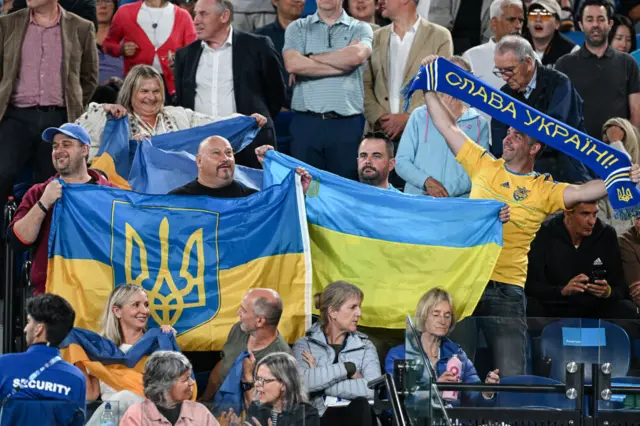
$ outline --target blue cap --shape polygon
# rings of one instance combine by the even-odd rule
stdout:
[[[89,145],[91,144],[90,136],[84,128],[78,125],[71,123],[66,123],[58,128],[54,127],[48,128],[43,132],[42,137],[44,141],[52,143],[55,136],[59,133],[61,133],[79,141],[84,144]]]

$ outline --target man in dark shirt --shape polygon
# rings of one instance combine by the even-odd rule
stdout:
[[[245,197],[258,191],[242,184],[234,180],[235,166],[235,159],[233,150],[229,141],[223,137],[217,136],[213,136],[205,139],[201,142],[196,159],[196,163],[198,168],[198,175],[196,179],[179,188],[172,190],[169,194],[180,195],[205,195],[220,198],[238,198]]]
[[[629,120],[636,126],[640,126],[640,74],[638,65],[630,55],[616,51],[608,45],[608,37],[612,24],[612,7],[604,0],[585,0],[580,11],[580,26],[585,35],[585,43],[578,51],[560,58],[556,64],[556,69],[568,76],[584,101],[584,120],[587,133],[595,138],[601,139],[603,124],[612,117],[621,117]]]
[[[277,11],[277,18],[274,22],[267,25],[256,30],[255,34],[266,36],[271,39],[280,59],[280,63],[284,64],[282,53],[284,45],[285,30],[292,22],[300,18],[304,9],[304,0],[271,0]],[[290,84],[289,78],[289,74],[286,70],[283,64],[282,69],[286,87],[287,94],[284,106],[286,109],[290,109],[292,95],[293,93],[293,84]]]
[[[619,246],[614,228],[601,222],[597,217],[598,207],[596,201],[587,203],[581,203],[573,209],[552,217],[541,227],[531,245],[526,286],[528,316],[535,317],[622,318],[622,319],[637,319],[637,308],[628,296],[628,286],[625,282]]]

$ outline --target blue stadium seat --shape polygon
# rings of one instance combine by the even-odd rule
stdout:
[[[595,319],[565,319],[549,324],[543,329],[541,341],[542,357],[551,359],[551,370],[550,377],[559,381],[564,381],[566,363],[573,361],[585,363],[585,383],[591,383],[591,364],[608,362],[612,363],[612,376],[626,376],[629,369],[631,349],[630,339],[625,330],[615,324]]]
[[[575,43],[581,46],[584,42],[585,36],[584,38],[584,33],[581,31],[573,31],[571,32],[562,33],[562,36],[563,35],[571,40]]]
[[[636,51],[631,53],[631,55],[640,65],[640,50],[636,50]],[[640,41],[639,42],[640,44]]]
[[[526,393],[504,392],[498,392],[497,397],[496,408],[528,408],[563,409],[568,410],[576,408],[575,401],[566,399],[563,394],[545,393]],[[510,385],[518,384],[519,385],[552,385],[563,384],[559,381],[544,377],[526,375],[528,376],[512,376],[502,378],[500,383]]]
[[[33,171],[29,168],[25,168],[18,176],[15,183],[13,187],[13,194],[15,198],[18,203],[27,191],[31,186],[33,182]]]

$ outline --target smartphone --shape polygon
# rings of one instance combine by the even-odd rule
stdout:
[[[605,269],[601,268],[596,268],[592,270],[590,275],[589,276],[589,283],[596,284],[596,280],[602,280],[606,279],[606,276],[607,272]]]

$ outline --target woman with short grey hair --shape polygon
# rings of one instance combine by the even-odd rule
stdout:
[[[227,422],[228,426],[254,425],[266,426],[270,424],[274,426],[320,426],[320,419],[317,409],[310,404],[298,368],[298,363],[294,357],[284,352],[275,352],[264,357],[256,364],[254,372],[254,380],[257,399],[248,409],[246,419],[252,421],[243,423],[235,413],[231,412],[223,415]]]
[[[316,308],[321,312],[321,321],[315,324],[294,344],[293,353],[299,364],[308,390],[313,396],[312,403],[320,413],[322,426],[371,426],[377,424],[368,400],[373,399],[374,393],[366,384],[381,375],[377,349],[366,335],[356,330],[361,314],[361,306],[364,295],[358,287],[348,282],[337,281],[328,285],[321,294],[315,294]],[[338,399],[350,401],[346,407],[338,403]]]
[[[194,381],[192,377],[192,367],[190,362],[182,353],[170,351],[157,351],[150,356],[146,364],[143,379],[144,391],[146,399],[142,402],[131,406],[127,411],[120,422],[120,426],[135,426],[146,424],[150,421],[157,422],[167,422],[174,426],[219,426],[218,422],[211,413],[204,405],[190,401],[193,395]]]

